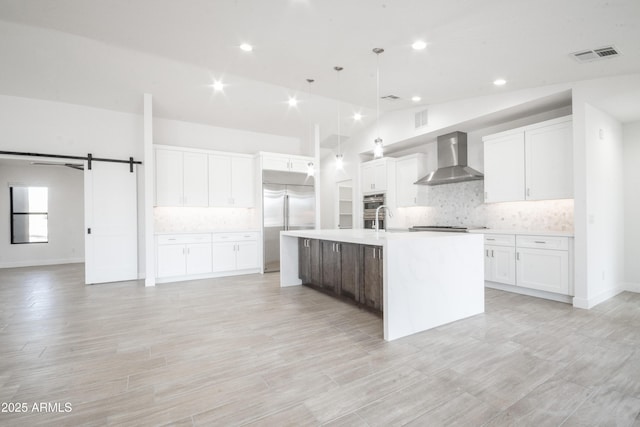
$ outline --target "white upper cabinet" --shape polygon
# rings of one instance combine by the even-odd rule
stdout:
[[[312,157],[299,156],[271,153],[261,153],[262,157],[262,170],[268,170],[285,171],[290,172],[307,173],[309,169],[309,163],[313,163],[314,161]]]
[[[159,149],[155,149],[155,172],[156,194],[156,206],[183,206],[183,159],[182,152],[178,151]]]
[[[263,156],[262,161],[262,168],[268,170],[289,171],[290,161],[288,157],[271,155],[269,156]]]
[[[415,154],[399,158],[396,160],[396,203],[397,207],[406,207],[419,206],[422,202],[418,196],[419,186],[414,183],[428,173],[427,156],[423,154]]]
[[[207,180],[207,154],[185,152],[174,150],[157,148],[155,152],[156,200],[156,206],[208,206]]]
[[[570,120],[559,123],[534,128],[525,132],[526,138],[526,179],[527,187],[526,200],[532,200],[560,199],[573,197],[573,164],[572,123]]]
[[[525,196],[525,148],[524,131],[506,135],[493,138],[486,137],[484,141],[484,177],[485,203],[524,200]]]
[[[242,157],[234,157],[232,160],[232,196],[234,200],[234,206],[239,207],[255,207],[256,192],[255,194],[256,178],[255,176],[256,172],[254,158]]]
[[[573,198],[573,155],[572,118],[568,116],[484,137],[485,185],[485,203],[493,202]]]
[[[183,206],[208,206],[208,187],[207,183],[208,169],[207,154],[197,153],[183,152],[183,163],[184,167],[183,174],[184,178],[183,183]]]
[[[388,188],[388,183],[390,174],[395,174],[395,169],[393,169],[391,165],[394,160],[387,158],[383,158],[363,163],[361,165],[361,189],[362,193],[369,193],[386,192]]]
[[[219,207],[255,207],[255,176],[254,159],[251,157],[224,155],[209,155],[209,205]]]

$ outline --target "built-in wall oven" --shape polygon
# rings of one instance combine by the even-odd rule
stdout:
[[[374,225],[376,213],[376,209],[380,206],[384,205],[385,201],[385,194],[379,194],[367,195],[363,197],[363,211],[364,229],[370,229],[374,228]],[[385,229],[384,212],[380,212],[379,229]]]

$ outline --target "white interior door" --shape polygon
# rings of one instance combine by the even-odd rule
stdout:
[[[136,168],[133,173],[129,171],[129,165],[121,163],[92,162],[92,169],[85,168],[85,280],[87,284],[132,280],[136,280],[138,275],[137,254],[137,191]]]

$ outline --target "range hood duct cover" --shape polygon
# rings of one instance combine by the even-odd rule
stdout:
[[[432,172],[415,182],[415,184],[422,185],[438,185],[476,180],[483,180],[483,174],[467,166],[467,134],[463,132],[453,132],[448,134],[437,137],[437,146],[438,158],[437,156],[438,169]]]

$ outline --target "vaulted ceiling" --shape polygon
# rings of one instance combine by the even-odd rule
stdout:
[[[376,103],[376,62],[379,58],[381,96],[393,94],[401,99],[379,103],[382,111],[415,106],[410,97],[420,95],[424,105],[518,89],[599,77],[640,72],[640,2],[636,0],[482,0],[55,0],[0,0],[0,93],[68,102],[130,112],[141,113],[142,93],[153,93],[156,116],[295,137],[305,136],[310,123],[321,123],[324,138],[336,133],[339,101],[342,118],[341,133],[347,136],[364,125],[349,118],[356,111],[364,112],[366,122],[374,119]],[[618,57],[579,64],[570,53],[612,45],[621,53]],[[428,44],[423,51],[414,51],[410,45],[419,38]],[[215,79],[225,84],[224,92],[215,92],[210,86]],[[239,45],[246,42],[255,46],[251,53],[240,50]],[[294,109],[286,104],[291,96],[301,101]],[[502,87],[492,85],[496,77],[508,80]],[[371,50],[377,46],[386,49],[378,58]],[[333,66],[345,67],[338,78]]]

